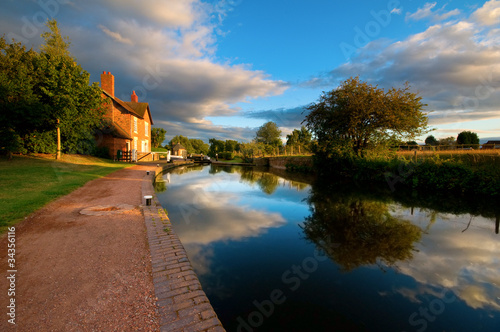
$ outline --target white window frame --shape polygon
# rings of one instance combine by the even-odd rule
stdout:
[[[138,139],[139,138],[135,137],[133,139],[133,147],[136,151],[137,149],[137,145]]]
[[[133,117],[133,129],[134,133],[138,133],[138,131],[137,118],[135,117]]]

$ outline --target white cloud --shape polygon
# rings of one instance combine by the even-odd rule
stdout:
[[[420,302],[419,295],[430,294],[439,297],[446,293],[449,298],[454,294],[472,308],[488,308],[496,311],[500,311],[500,276],[499,278],[500,268],[498,264],[497,253],[500,248],[497,237],[494,231],[494,220],[480,216],[476,216],[471,220],[469,215],[438,214],[434,222],[430,223],[431,216],[423,210],[416,210],[413,215],[405,214],[405,218],[411,219],[422,228],[430,226],[430,230],[423,237],[411,262],[399,264],[400,272],[412,277],[416,280],[419,286],[415,289],[399,288],[397,292],[414,302]],[[470,227],[466,228],[470,220]]]
[[[126,38],[122,36],[118,33],[110,30],[106,27],[102,25],[98,25],[99,28],[105,33],[112,38],[119,42],[130,45],[133,45],[133,41],[128,38]]]
[[[285,82],[274,80],[264,72],[242,65],[234,65],[218,61],[215,53],[219,27],[227,12],[232,10],[238,3],[225,1],[210,4],[197,0],[174,0],[170,1],[148,0],[140,2],[133,0],[120,1],[116,0],[90,0],[65,7],[63,12],[57,18],[63,34],[68,35],[72,43],[70,50],[86,70],[90,72],[92,81],[99,81],[101,71],[110,71],[115,77],[115,92],[120,99],[129,100],[131,91],[135,89],[141,101],[149,102],[155,123],[168,130],[168,135],[187,134],[206,139],[212,137],[248,140],[250,128],[232,128],[216,126],[204,118],[208,116],[231,116],[239,113],[240,109],[235,104],[258,98],[282,94],[287,88]]]
[[[442,21],[454,16],[461,14],[460,10],[456,9],[446,12],[445,9],[446,5],[439,9],[434,12],[432,11],[437,4],[436,1],[432,3],[425,3],[424,7],[420,8],[414,13],[406,13],[406,20],[412,20],[416,21],[426,19],[430,19],[436,21]]]
[[[400,15],[402,12],[402,8],[396,8],[392,9],[390,13],[393,14],[395,14]]]
[[[414,13],[407,13],[406,18],[408,20],[420,20],[426,18],[427,18],[433,15],[432,10],[436,5],[438,3],[434,2],[432,3],[427,3],[423,6],[425,7],[420,8]]]
[[[405,81],[409,81],[415,91],[418,91],[428,105],[427,111],[435,110],[429,115],[430,125],[438,125],[476,120],[500,118],[500,62],[500,50],[497,46],[498,36],[487,29],[482,29],[470,20],[463,20],[432,25],[422,32],[412,35],[401,41],[393,42],[376,41],[359,50],[357,57],[352,57],[351,62],[341,65],[322,78],[325,85],[331,86],[351,76],[359,75],[362,79],[377,83],[383,87],[401,86]],[[315,84],[319,83],[316,77]]]
[[[114,17],[121,17],[126,16],[149,21],[163,26],[176,28],[181,27],[188,27],[194,24],[200,17],[203,13],[203,4],[197,0],[143,0],[139,1],[135,0],[106,0],[104,1],[99,1],[99,5],[109,6],[111,10],[111,14],[115,13]],[[94,6],[98,5],[94,2]]]
[[[472,17],[479,23],[486,26],[496,25],[496,24],[500,23],[500,1],[495,0],[488,1],[480,8],[474,13]]]

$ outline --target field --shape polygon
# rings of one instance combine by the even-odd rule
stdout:
[[[52,155],[38,155],[36,156],[14,156],[12,160],[0,159],[0,202],[0,233],[4,232],[7,227],[16,223],[33,212],[59,197],[65,195],[82,186],[89,181],[106,175],[116,170],[131,166],[131,164],[114,162],[89,156],[71,155],[63,155],[61,161],[54,160]]]
[[[397,156],[400,158],[416,160],[415,158],[420,161],[428,159],[435,159],[455,161],[474,168],[483,167],[500,167],[500,150],[487,149],[489,150],[458,150],[436,151],[417,151],[416,155],[414,151],[401,151],[397,152]]]

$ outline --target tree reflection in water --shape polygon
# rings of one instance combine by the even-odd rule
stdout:
[[[422,230],[408,221],[391,216],[387,203],[359,198],[352,194],[321,191],[314,188],[308,200],[311,210],[311,215],[306,218],[303,227],[303,231],[307,239],[311,241],[344,269],[348,271],[364,265],[384,263],[388,265],[393,265],[397,262],[411,259],[413,255],[415,242],[420,241]]]

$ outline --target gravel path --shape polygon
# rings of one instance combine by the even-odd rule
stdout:
[[[147,166],[136,166],[113,173],[106,177],[89,182],[83,187],[49,204],[15,227],[16,253],[15,296],[9,295],[8,238],[6,234],[0,238],[0,270],[4,276],[0,281],[0,331],[159,331],[159,321],[156,310],[150,258],[143,215],[140,208],[142,183]],[[15,325],[8,322],[9,300],[15,298]],[[80,214],[82,210],[95,207],[97,211],[110,213]],[[119,204],[133,205],[133,209],[120,209]]]

